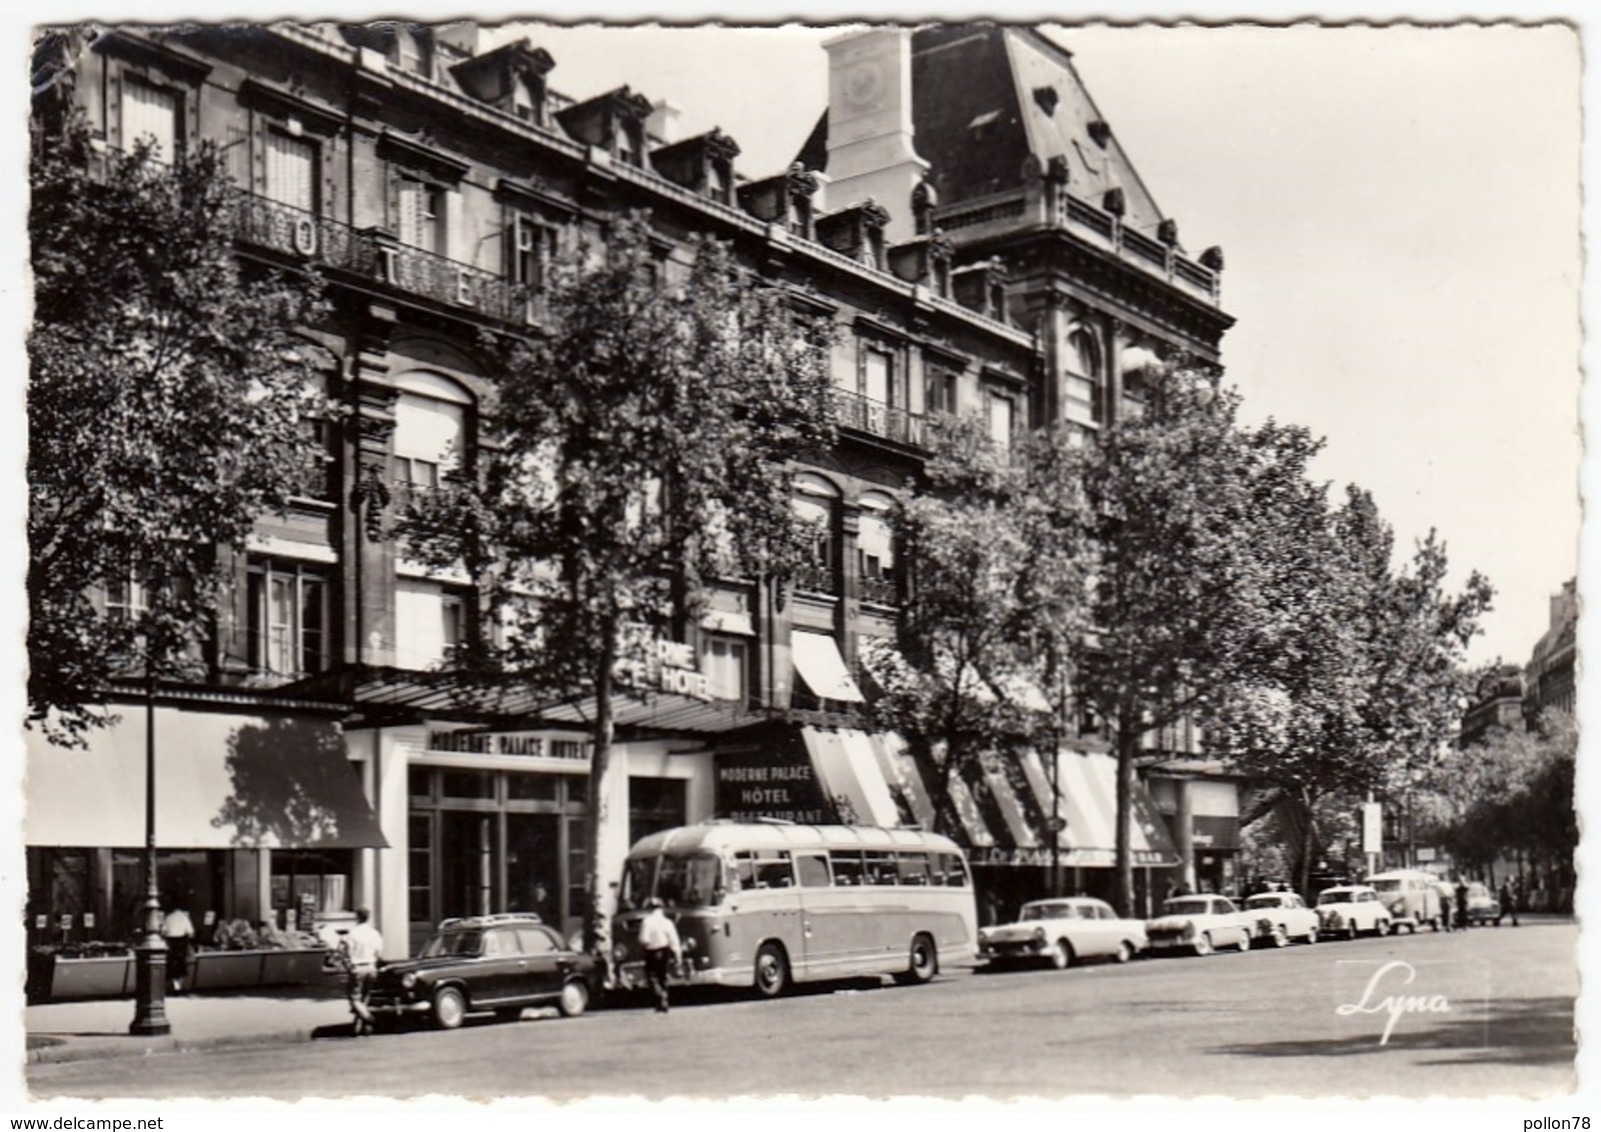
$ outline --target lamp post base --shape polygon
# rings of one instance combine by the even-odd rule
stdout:
[[[164,941],[158,936],[152,941],[148,938],[135,948],[136,1012],[129,1029],[130,1035],[140,1036],[165,1035],[172,1031],[165,1010],[165,996],[167,961],[167,949]]]

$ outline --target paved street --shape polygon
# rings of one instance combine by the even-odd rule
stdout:
[[[529,1015],[517,1024],[472,1024],[458,1033],[411,1032],[363,1039],[333,1038],[268,1049],[222,1049],[139,1058],[29,1065],[28,1082],[34,1097],[310,1096],[539,1095],[562,1099],[584,1096],[906,1095],[1015,1097],[1025,1095],[1488,1095],[1557,1093],[1573,1088],[1576,927],[1548,922],[1520,927],[1322,943],[1276,951],[1160,959],[1058,972],[950,973],[927,987],[832,987],[769,1003],[722,995],[681,1006],[666,1017],[635,1009],[602,1010],[572,1021]],[[1380,1041],[1392,1017],[1381,1004],[1388,997],[1409,1008],[1395,1015],[1387,1045]]]

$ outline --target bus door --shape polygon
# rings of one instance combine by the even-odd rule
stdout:
[[[861,895],[859,889],[835,886],[827,851],[796,851],[795,863],[803,914],[802,921],[805,950],[805,965],[810,978],[827,978],[849,974],[860,950],[858,939]]]

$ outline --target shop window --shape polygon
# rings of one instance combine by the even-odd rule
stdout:
[[[496,776],[494,772],[473,770],[452,770],[440,771],[440,786],[441,796],[448,799],[493,800],[496,796]]]
[[[308,907],[318,915],[352,911],[352,878],[354,871],[354,850],[274,850],[271,854],[271,893],[272,907],[275,913],[287,913],[285,922],[293,923],[299,911]]]
[[[703,640],[702,653],[702,672],[706,676],[710,693],[716,699],[745,704],[747,696],[748,644],[742,639],[708,634]]]
[[[263,560],[251,564],[247,595],[251,666],[258,672],[286,675],[310,674],[324,671],[329,659],[329,581],[325,573],[294,562]]]
[[[267,133],[265,172],[266,195],[273,200],[308,213],[317,213],[317,186],[318,148],[315,142],[273,129]]]
[[[555,776],[544,774],[534,774],[517,773],[508,775],[508,799],[516,801],[534,801],[556,803],[559,799],[559,779]]]
[[[139,141],[149,141],[154,159],[162,163],[174,163],[181,152],[180,111],[180,95],[178,91],[153,85],[131,77],[125,77],[122,88],[120,125],[122,146],[131,152]]]

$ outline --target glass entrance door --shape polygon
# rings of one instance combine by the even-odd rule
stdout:
[[[447,918],[489,914],[495,910],[494,891],[495,828],[497,815],[483,812],[445,810],[440,812],[440,885],[439,890],[440,918]]]
[[[506,910],[534,912],[545,922],[561,927],[559,900],[561,892],[560,816],[556,814],[511,812],[506,814]]]

